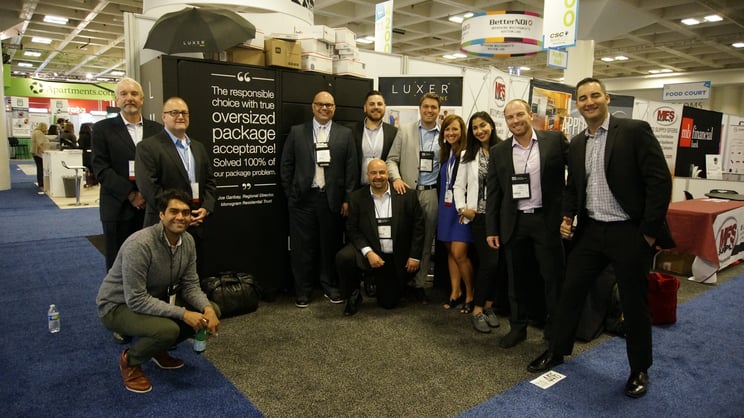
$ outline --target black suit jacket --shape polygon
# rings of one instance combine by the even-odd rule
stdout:
[[[511,176],[515,174],[512,154],[513,142],[513,136],[495,145],[490,149],[487,182],[486,226],[488,236],[498,235],[501,244],[506,244],[512,236],[517,218],[518,206],[512,195]],[[546,220],[546,224],[555,229],[555,234],[560,234],[562,196],[565,186],[565,170],[567,162],[568,144],[566,137],[559,131],[536,131],[537,145],[540,155],[540,174],[543,216]]]
[[[361,185],[362,180],[366,174],[367,169],[364,165],[364,158],[362,149],[364,138],[364,120],[355,125],[353,129],[353,135],[355,140],[357,160],[358,160],[359,185]],[[382,153],[378,158],[385,161],[389,152],[398,130],[397,128],[387,123],[383,122],[382,124],[383,134],[383,142]]]
[[[316,157],[312,121],[292,127],[283,148],[281,160],[280,173],[283,188],[290,206],[300,205],[307,193],[311,190],[313,179],[315,175]],[[325,168],[326,192],[330,209],[334,212],[340,212],[342,204],[349,201],[350,196],[358,181],[359,171],[357,167],[357,158],[351,129],[337,123],[332,123],[328,139],[331,158],[330,166]]]
[[[129,180],[129,162],[135,160],[135,145],[126,128],[124,119],[119,115],[113,118],[104,119],[96,123],[93,128],[92,141],[92,166],[96,177],[101,185],[99,202],[101,221],[108,222],[126,220],[133,218],[137,211],[128,201],[128,194],[137,188],[134,180]],[[162,124],[143,118],[143,138],[147,138],[163,130]]]
[[[671,175],[659,143],[647,122],[638,120],[618,118],[610,116],[604,160],[606,179],[612,194],[634,223],[639,225],[642,233],[657,239],[657,244],[663,248],[674,247],[671,235],[665,221],[666,214],[671,197],[672,185]],[[569,153],[569,165],[567,189],[563,201],[563,211],[565,216],[579,215],[577,228],[581,228],[582,220],[586,220],[586,180],[585,157],[587,138],[584,131],[572,138]]]
[[[389,184],[391,192],[392,228],[393,247],[396,270],[404,267],[408,258],[421,259],[423,251],[424,231],[424,214],[415,193],[407,193],[400,195],[394,192]],[[369,246],[378,254],[382,254],[377,227],[377,222],[374,204],[369,187],[362,187],[351,194],[350,213],[346,223],[346,233],[347,239],[359,252],[363,248]]]
[[[185,191],[191,196],[192,191],[187,172],[175,145],[165,130],[161,130],[158,134],[145,139],[137,146],[135,169],[137,174],[136,182],[146,201],[145,227],[159,222],[159,212],[157,206],[157,198],[164,191],[170,189],[177,189]],[[199,206],[213,213],[216,200],[216,184],[211,163],[205,146],[200,142],[191,138],[190,147],[196,166],[196,179],[199,184]]]

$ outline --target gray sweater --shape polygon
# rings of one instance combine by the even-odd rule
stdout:
[[[120,249],[113,265],[103,280],[96,299],[99,317],[103,317],[118,305],[126,304],[132,311],[143,314],[179,319],[183,319],[186,308],[169,304],[168,287],[175,286],[178,294],[184,301],[200,311],[210,304],[207,297],[200,288],[198,276],[196,272],[196,255],[193,237],[187,231],[182,234],[180,244],[173,253],[164,235],[162,222],[133,233],[124,243]]]

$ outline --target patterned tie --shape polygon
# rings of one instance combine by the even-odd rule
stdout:
[[[318,186],[321,190],[325,188],[325,184],[324,167],[320,166],[316,161],[315,181]],[[326,135],[325,126],[321,126],[318,131],[317,138],[317,143],[327,143]]]

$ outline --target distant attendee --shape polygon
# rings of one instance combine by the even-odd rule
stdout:
[[[43,191],[44,187],[43,178],[44,180],[43,169],[43,154],[50,142],[46,135],[47,129],[47,125],[43,122],[38,124],[32,133],[30,151],[36,165],[37,186]]]
[[[59,129],[57,125],[50,125],[46,134],[48,135],[58,137],[59,133]]]
[[[96,184],[95,177],[93,174],[91,162],[92,158],[92,123],[83,123],[80,128],[78,139],[78,147],[83,151],[82,158],[83,166],[85,166],[87,171],[85,188]]]
[[[158,206],[160,222],[133,234],[125,241],[117,255],[114,265],[108,272],[100,286],[96,300],[99,316],[107,329],[122,335],[137,337],[136,341],[119,356],[119,366],[126,389],[139,393],[149,392],[153,387],[140,366],[151,359],[162,369],[176,369],[184,366],[183,360],[170,356],[168,349],[194,335],[197,330],[206,329],[214,335],[218,332],[220,311],[217,305],[209,301],[201,288],[196,269],[196,254],[193,238],[186,231],[191,223],[191,196],[179,190],[168,190],[163,193]]]
[[[77,138],[74,132],[74,125],[70,122],[65,122],[63,126],[63,130],[59,137],[60,144],[60,148],[62,149],[77,148]]]

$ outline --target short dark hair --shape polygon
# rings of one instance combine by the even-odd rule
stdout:
[[[183,190],[177,189],[169,189],[162,192],[158,197],[158,206],[159,212],[165,212],[168,206],[169,201],[174,199],[180,201],[191,207],[191,196]]]
[[[383,97],[382,93],[377,90],[370,90],[366,95],[364,101],[364,103],[372,96],[378,95],[382,97],[384,101],[384,96]]]
[[[427,93],[422,96],[422,97],[419,104],[420,107],[421,105],[425,99],[432,99],[438,102],[438,107],[441,107],[441,97],[435,93]]]
[[[590,77],[586,77],[578,82],[576,86],[576,95],[575,99],[578,99],[578,89],[582,86],[586,84],[592,83],[596,83],[599,84],[601,89],[603,93],[607,94],[606,88],[603,82],[600,80],[596,78]]]

